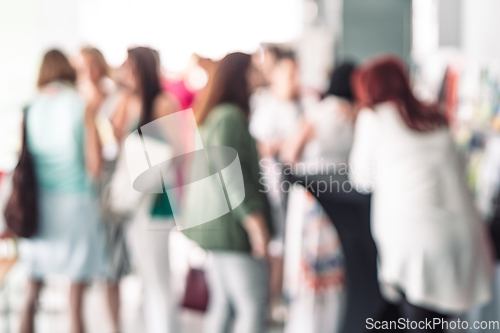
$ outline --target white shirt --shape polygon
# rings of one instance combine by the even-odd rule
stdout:
[[[400,297],[398,290],[402,291],[410,303],[445,314],[463,313],[473,305],[488,302],[491,292],[492,254],[486,231],[486,225],[477,216],[453,140],[448,130],[444,128],[424,133],[417,132],[408,128],[400,116],[395,104],[389,102],[377,105],[374,111],[367,109],[360,110],[356,124],[353,148],[350,157],[350,178],[359,190],[373,191],[372,202],[372,231],[379,253],[379,279],[383,294],[389,299],[395,301]]]
[[[259,90],[251,97],[251,107],[252,111],[250,119],[249,130],[252,136],[258,141],[268,144],[278,144],[293,134],[297,129],[300,122],[301,112],[298,102],[282,100],[273,95],[267,87]],[[273,223],[276,231],[276,238],[281,239],[284,231],[285,218],[285,214],[282,203],[282,164],[273,157],[264,157],[259,163],[261,167],[261,180],[265,184],[270,205]],[[272,242],[271,248],[275,255],[282,252],[282,241],[277,242]]]
[[[298,103],[291,101],[287,101],[281,100],[276,97],[266,88],[257,91],[252,97],[251,102],[253,111],[251,115],[249,129],[251,134],[256,140],[271,144],[283,140],[292,134],[296,129],[299,123],[300,117],[300,109]]]
[[[322,164],[326,168],[334,164],[347,164],[348,159],[353,139],[353,125],[348,114],[351,110],[348,102],[340,98],[333,96],[329,96],[318,102],[314,107],[306,108],[305,117],[309,123],[311,123],[314,129],[314,137],[309,141],[306,144],[301,155],[300,162],[310,164],[316,164],[321,168]]]

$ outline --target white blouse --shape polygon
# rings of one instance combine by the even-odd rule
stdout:
[[[268,88],[264,88],[257,91],[251,98],[251,109],[253,110],[250,118],[249,131],[256,140],[268,143],[272,143],[279,142],[293,134],[299,123],[300,117],[300,113],[299,103],[292,101],[284,101],[274,96]]]
[[[395,104],[388,102],[375,106],[375,111],[364,109],[360,111],[355,127],[354,142],[350,157],[350,177],[356,188],[362,192],[373,191],[372,202],[372,233],[378,249],[379,261],[379,280],[383,295],[391,301],[397,302],[403,292],[409,303],[445,314],[463,313],[473,305],[486,302],[490,299],[493,265],[492,252],[485,223],[481,221],[476,212],[454,142],[448,130],[444,128],[424,133],[414,131],[408,128],[400,116]]]
[[[348,159],[353,139],[353,126],[349,115],[351,108],[348,102],[340,98],[330,95],[325,98],[312,107],[305,109],[305,116],[308,122],[311,123],[314,129],[314,136],[305,146],[300,158],[302,163],[323,164],[325,167],[334,164],[346,164]]]

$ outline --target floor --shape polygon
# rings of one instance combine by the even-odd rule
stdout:
[[[37,333],[67,333],[69,322],[67,307],[67,293],[69,285],[65,278],[55,276],[48,279],[46,286],[41,295],[38,313],[36,319],[36,325]],[[19,315],[24,299],[26,280],[26,275],[21,265],[16,265],[9,274],[0,291],[0,333],[12,333],[18,331]],[[123,280],[121,286],[123,302],[122,313],[122,321],[123,333],[131,333],[144,332],[144,323],[142,318],[141,303],[142,288],[140,279],[136,276],[132,275]],[[96,282],[87,289],[84,312],[88,333],[112,333],[108,319],[104,296],[104,283]],[[197,333],[202,332],[203,315],[194,311],[182,310],[180,316],[182,331],[179,333]],[[269,333],[279,333],[283,331],[281,327],[269,328]]]

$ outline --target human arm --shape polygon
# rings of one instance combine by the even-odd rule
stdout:
[[[259,212],[258,212],[247,215],[243,218],[243,225],[248,234],[250,243],[252,248],[252,253],[255,257],[260,258],[265,257],[267,253],[268,244],[270,240],[270,236],[268,228],[266,224],[264,216]]]
[[[118,101],[116,109],[111,118],[111,124],[112,124],[115,136],[120,143],[125,133],[125,126],[127,118],[127,112],[131,97],[129,93],[126,93],[121,96],[119,101]]]
[[[180,106],[178,102],[172,95],[165,93],[160,93],[156,98],[154,102],[154,118],[157,119],[168,115],[180,110]]]
[[[100,170],[101,164],[101,146],[99,138],[95,120],[96,120],[97,111],[102,100],[103,99],[97,99],[94,101],[92,101],[87,104],[85,111],[84,119],[86,135],[85,136],[85,155],[86,167],[89,174],[95,179],[98,175]]]
[[[281,161],[285,163],[296,163],[303,149],[306,144],[314,135],[314,127],[307,119],[303,118],[299,127],[297,131],[287,139],[283,141],[279,152]]]
[[[237,206],[233,207],[231,214],[240,222],[247,232],[252,249],[255,256],[261,257],[265,255],[269,238],[269,229],[265,218],[268,207],[265,196],[262,192],[259,186],[259,175],[258,158],[255,143],[248,132],[247,125],[240,110],[235,107],[229,106],[224,106],[225,110],[220,111],[221,116],[216,122],[211,130],[207,141],[207,145],[212,146],[226,146],[231,147],[237,151],[243,179],[243,184],[245,196],[242,202]],[[235,193],[241,190],[241,183],[235,182],[226,182],[225,185],[228,193]]]
[[[378,121],[375,112],[367,108],[363,108],[358,114],[355,125],[353,146],[352,147],[349,158],[349,178],[353,183],[355,188],[361,192],[370,192],[373,190],[374,186],[376,167],[375,158],[377,141]]]

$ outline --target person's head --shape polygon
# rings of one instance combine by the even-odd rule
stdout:
[[[88,80],[94,84],[98,84],[104,77],[109,77],[110,71],[109,67],[102,53],[96,48],[89,46],[81,49],[77,68],[77,72],[79,79]]]
[[[41,88],[47,84],[56,81],[61,81],[66,82],[71,84],[75,84],[76,78],[76,73],[74,69],[71,65],[66,56],[59,50],[54,49],[49,51],[44,55],[41,66],[39,72],[37,83],[37,87]]]
[[[399,58],[392,56],[386,56],[375,59],[355,71],[352,81],[354,92],[361,104],[369,107],[373,107],[381,103],[390,101],[397,105],[402,118],[408,127],[417,131],[428,131],[447,124],[445,117],[437,106],[431,106],[425,105],[416,99],[410,87],[407,71],[404,64]]]
[[[280,48],[278,46],[270,44],[263,44],[261,47],[260,52],[256,54],[258,58],[255,62],[262,74],[264,79],[268,84],[271,79],[271,75],[272,71],[281,52]]]
[[[134,92],[142,100],[142,110],[140,124],[141,126],[153,120],[153,103],[158,94],[161,93],[160,74],[160,66],[158,52],[148,47],[135,47],[128,50],[128,57],[122,68],[123,84]]]
[[[291,52],[282,52],[277,59],[270,77],[271,90],[278,98],[285,100],[291,100],[295,98],[297,91],[298,71],[298,67],[295,55]]]
[[[351,86],[351,77],[355,70],[355,64],[351,62],[345,62],[336,67],[331,75],[329,87],[325,94],[326,95],[331,95],[342,98],[350,102],[354,102],[354,95]]]
[[[249,112],[249,97],[253,90],[253,77],[255,69],[253,68],[250,55],[238,52],[226,55],[219,63],[213,75],[210,79],[202,102],[200,106],[196,111],[196,119],[199,125],[203,123],[211,110],[216,106],[222,103],[232,103],[238,106],[245,114],[248,118]]]

